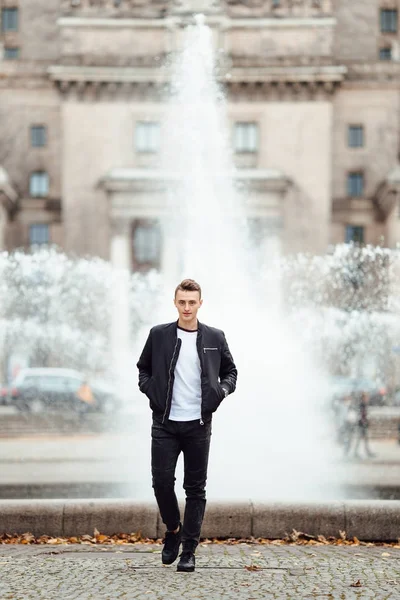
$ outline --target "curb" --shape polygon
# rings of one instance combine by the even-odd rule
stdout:
[[[400,537],[400,501],[383,500],[291,504],[287,503],[208,502],[201,537],[214,538],[242,538],[259,537],[273,539],[283,538],[294,529],[309,534],[339,537],[339,531],[345,531],[348,539],[355,537],[365,541],[397,541]],[[155,538],[162,537],[164,530],[156,505],[152,503],[140,503],[133,500],[102,500],[0,500],[0,533],[20,533],[30,532],[36,536],[47,534],[56,537],[66,537],[88,534],[92,535],[95,528],[105,534],[141,532],[144,537]]]

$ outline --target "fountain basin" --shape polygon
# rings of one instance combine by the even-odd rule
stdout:
[[[273,539],[283,538],[294,530],[316,536],[321,535],[339,537],[341,532],[345,532],[347,539],[357,538],[366,541],[382,542],[397,541],[399,534],[400,512],[400,501],[357,501],[310,503],[254,503],[250,500],[246,502],[229,502],[209,503],[202,531],[203,536],[209,538],[242,538],[259,537]],[[144,537],[159,538],[163,536],[164,528],[154,503],[139,503],[132,500],[114,500],[44,500],[40,501],[22,500],[0,501],[0,533],[19,533],[30,532],[37,536],[45,534],[57,537],[64,537],[88,534],[93,535],[94,528],[105,534],[141,532]]]

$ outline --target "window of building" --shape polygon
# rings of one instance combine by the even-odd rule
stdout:
[[[135,134],[135,146],[137,152],[148,153],[155,153],[159,150],[160,144],[160,124],[156,122],[141,121],[136,123]]]
[[[161,232],[158,220],[148,219],[139,220],[134,223],[132,235],[133,255],[133,263],[135,268],[139,270],[154,268],[158,268],[160,264],[161,254]]]
[[[392,48],[390,47],[381,47],[379,51],[379,59],[389,61],[387,60],[392,60]]]
[[[3,55],[4,59],[9,60],[15,60],[19,58],[19,48],[17,47],[6,47],[8,46],[4,47]]]
[[[49,224],[38,223],[30,225],[29,230],[29,241],[30,245],[43,245],[49,243]]]
[[[352,242],[361,244],[364,243],[364,227],[362,226],[347,225],[346,228],[346,243],[348,243]]]
[[[44,197],[48,196],[49,190],[49,178],[48,173],[42,171],[38,171],[32,173],[30,177],[30,195],[33,197]]]
[[[364,127],[361,125],[350,125],[348,128],[348,146],[353,148],[364,147]]]
[[[30,130],[31,134],[31,147],[42,147],[46,146],[47,134],[47,128],[42,125],[33,125]]]
[[[353,172],[348,174],[347,186],[347,190],[348,196],[359,197],[363,195],[364,191],[364,175],[362,171],[358,172]]]
[[[258,151],[259,140],[258,125],[256,122],[236,122],[234,129],[234,144],[235,152],[240,153],[249,152],[253,152],[253,153]]]
[[[381,32],[388,33],[396,33],[398,29],[398,13],[397,9],[382,9],[380,14],[381,18]]]
[[[18,8],[2,8],[2,32],[13,31],[18,31]]]

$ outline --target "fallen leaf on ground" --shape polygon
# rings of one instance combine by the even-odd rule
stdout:
[[[240,545],[248,546],[255,545],[284,546],[294,545],[299,546],[309,546],[313,547],[329,545],[334,546],[357,546],[393,549],[400,549],[399,542],[364,542],[354,538],[350,540],[346,539],[346,531],[339,531],[340,538],[336,538],[332,536],[326,537],[322,535],[316,536],[294,530],[291,534],[282,539],[254,538],[255,537],[237,539],[233,538],[223,539],[214,538],[201,540],[201,546],[211,545],[209,544]],[[119,533],[108,535],[99,533],[94,537],[88,534],[80,536],[62,537],[55,538],[47,535],[36,537],[29,533],[15,534],[6,533],[0,534],[0,545],[7,544],[30,544],[35,545],[58,544],[66,544],[107,545],[107,546],[124,545],[140,543],[161,546],[162,539],[147,538],[142,536],[141,532],[131,533]]]
[[[108,538],[108,536],[102,534],[98,534],[96,537],[96,542],[99,543],[104,543]]]

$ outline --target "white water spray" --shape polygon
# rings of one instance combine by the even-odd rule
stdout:
[[[331,450],[321,414],[326,399],[324,381],[306,348],[294,335],[283,313],[280,298],[280,280],[275,256],[271,256],[267,278],[262,275],[259,254],[251,249],[247,226],[246,197],[238,192],[235,182],[235,170],[231,155],[230,131],[224,94],[216,81],[212,33],[199,16],[195,25],[186,28],[182,49],[172,66],[172,91],[165,126],[164,170],[176,174],[176,187],[170,191],[171,215],[166,230],[167,239],[173,239],[177,254],[167,270],[175,274],[175,285],[182,277],[192,277],[203,286],[204,306],[199,314],[200,320],[224,329],[239,371],[237,392],[223,403],[215,417],[209,480],[209,498],[306,499],[336,495],[326,476],[330,469]],[[175,317],[170,309],[165,312],[165,319]]]

